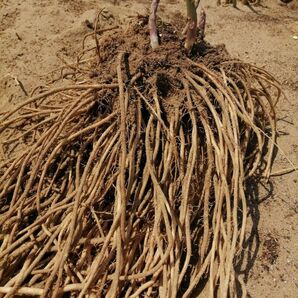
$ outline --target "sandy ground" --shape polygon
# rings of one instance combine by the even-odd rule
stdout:
[[[130,1],[117,0],[118,4],[114,5],[114,0],[0,0],[0,112],[25,99],[27,94],[37,85],[45,85],[52,76],[51,72],[61,66],[61,58],[70,63],[80,49],[83,36],[90,31],[85,24],[85,20],[91,21],[100,9],[105,8],[104,26],[126,24],[127,18],[148,12],[150,0]],[[298,35],[298,0],[294,0],[287,6],[281,6],[274,0],[262,1],[262,6],[256,7],[254,11],[245,6],[239,5],[239,9],[228,7],[216,7],[216,1],[201,0],[207,12],[207,22],[206,39],[213,44],[225,44],[228,50],[234,57],[263,67],[275,76],[281,83],[287,99],[282,98],[278,108],[279,149],[274,166],[274,171],[291,167],[291,163],[298,166],[298,40],[294,38]],[[240,269],[247,283],[248,290],[251,297],[298,297],[298,173],[294,172],[287,175],[275,177],[267,184],[253,186],[253,203],[251,207],[252,220],[246,246],[246,258]],[[184,4],[182,0],[162,0],[159,15],[165,20],[178,24],[184,11]]]

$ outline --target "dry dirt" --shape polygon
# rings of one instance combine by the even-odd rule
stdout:
[[[91,31],[86,25],[86,20],[92,21],[99,10],[106,8],[101,24],[106,27],[127,23],[127,18],[148,13],[150,0],[127,1],[101,0],[0,0],[0,112],[23,100],[32,88],[40,84],[44,85],[54,76],[50,73],[61,66],[61,57],[70,63],[80,49],[83,36]],[[281,83],[287,99],[283,98],[278,107],[279,149],[274,166],[274,171],[291,167],[289,161],[298,166],[298,101],[297,97],[298,85],[298,40],[294,38],[298,35],[298,0],[294,0],[287,6],[282,6],[275,0],[261,1],[262,5],[253,9],[239,4],[239,9],[229,7],[216,7],[216,1],[201,0],[207,14],[206,40],[213,44],[225,44],[227,49],[234,57],[263,67],[275,76]],[[250,236],[246,243],[246,256],[244,264],[239,269],[243,274],[248,286],[250,297],[297,297],[298,289],[298,172],[293,172],[287,175],[274,177],[268,184],[251,185],[254,202],[250,207],[253,220],[250,226]],[[162,0],[159,15],[163,20],[170,21],[180,30],[184,12],[184,4],[182,0]]]

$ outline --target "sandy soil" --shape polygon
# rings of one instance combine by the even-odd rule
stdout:
[[[83,36],[90,31],[86,25],[85,20],[92,21],[99,10],[105,8],[102,26],[125,24],[127,18],[148,12],[150,0],[127,1],[117,0],[118,4],[114,5],[115,0],[0,0],[0,112],[25,99],[30,90],[40,84],[44,85],[58,73],[50,73],[61,66],[61,58],[70,63],[80,49]],[[253,12],[249,7],[239,5],[239,10],[228,7],[216,7],[216,1],[201,0],[207,12],[207,24],[206,39],[213,44],[225,44],[228,50],[234,57],[263,67],[275,76],[281,83],[287,99],[283,98],[278,107],[279,149],[273,171],[291,167],[291,163],[298,165],[298,101],[297,97],[298,85],[298,40],[293,36],[298,36],[298,0],[294,0],[287,6],[281,6],[276,0],[262,1],[262,6],[255,7]],[[250,224],[250,234],[247,240],[245,262],[239,268],[247,282],[249,294],[253,297],[297,297],[298,289],[298,181],[297,171],[287,175],[275,177],[267,184],[252,186],[254,202],[251,207],[252,222]],[[184,13],[184,4],[182,0],[162,0],[159,15],[165,20],[174,22],[178,27]]]

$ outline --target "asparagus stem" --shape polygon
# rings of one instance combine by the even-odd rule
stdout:
[[[159,41],[157,32],[156,21],[156,16],[158,7],[160,0],[152,0],[151,9],[150,8],[149,24],[150,36],[151,46],[154,50],[155,49],[159,46]]]
[[[186,0],[187,12],[188,21],[186,35],[185,47],[187,50],[191,50],[192,47],[195,42],[196,38],[197,20],[196,5],[198,5],[200,1],[196,1],[198,2],[196,4],[194,0]]]
[[[200,33],[199,38],[201,40],[203,40],[205,36],[206,17],[206,14],[203,8],[201,8],[198,18],[198,23],[199,35]]]

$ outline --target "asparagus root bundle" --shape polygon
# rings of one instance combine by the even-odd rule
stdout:
[[[189,55],[180,43],[173,27],[163,23],[159,29],[164,42],[153,52],[143,30],[149,19],[140,18],[124,33],[119,29],[114,29],[100,38],[96,47],[85,48],[72,67],[74,84],[54,86],[41,92],[35,90],[31,97],[12,110],[0,115],[0,297],[26,296],[57,297],[64,293],[74,297],[190,297],[207,282],[209,294],[223,297],[234,296],[238,277],[234,267],[237,254],[241,251],[244,239],[249,199],[246,195],[247,180],[260,174],[269,177],[276,134],[275,106],[280,95],[279,85],[270,74],[254,66],[231,58],[223,48],[210,46],[206,43]],[[266,145],[269,134],[271,141]],[[100,50],[100,62],[97,54]]]

